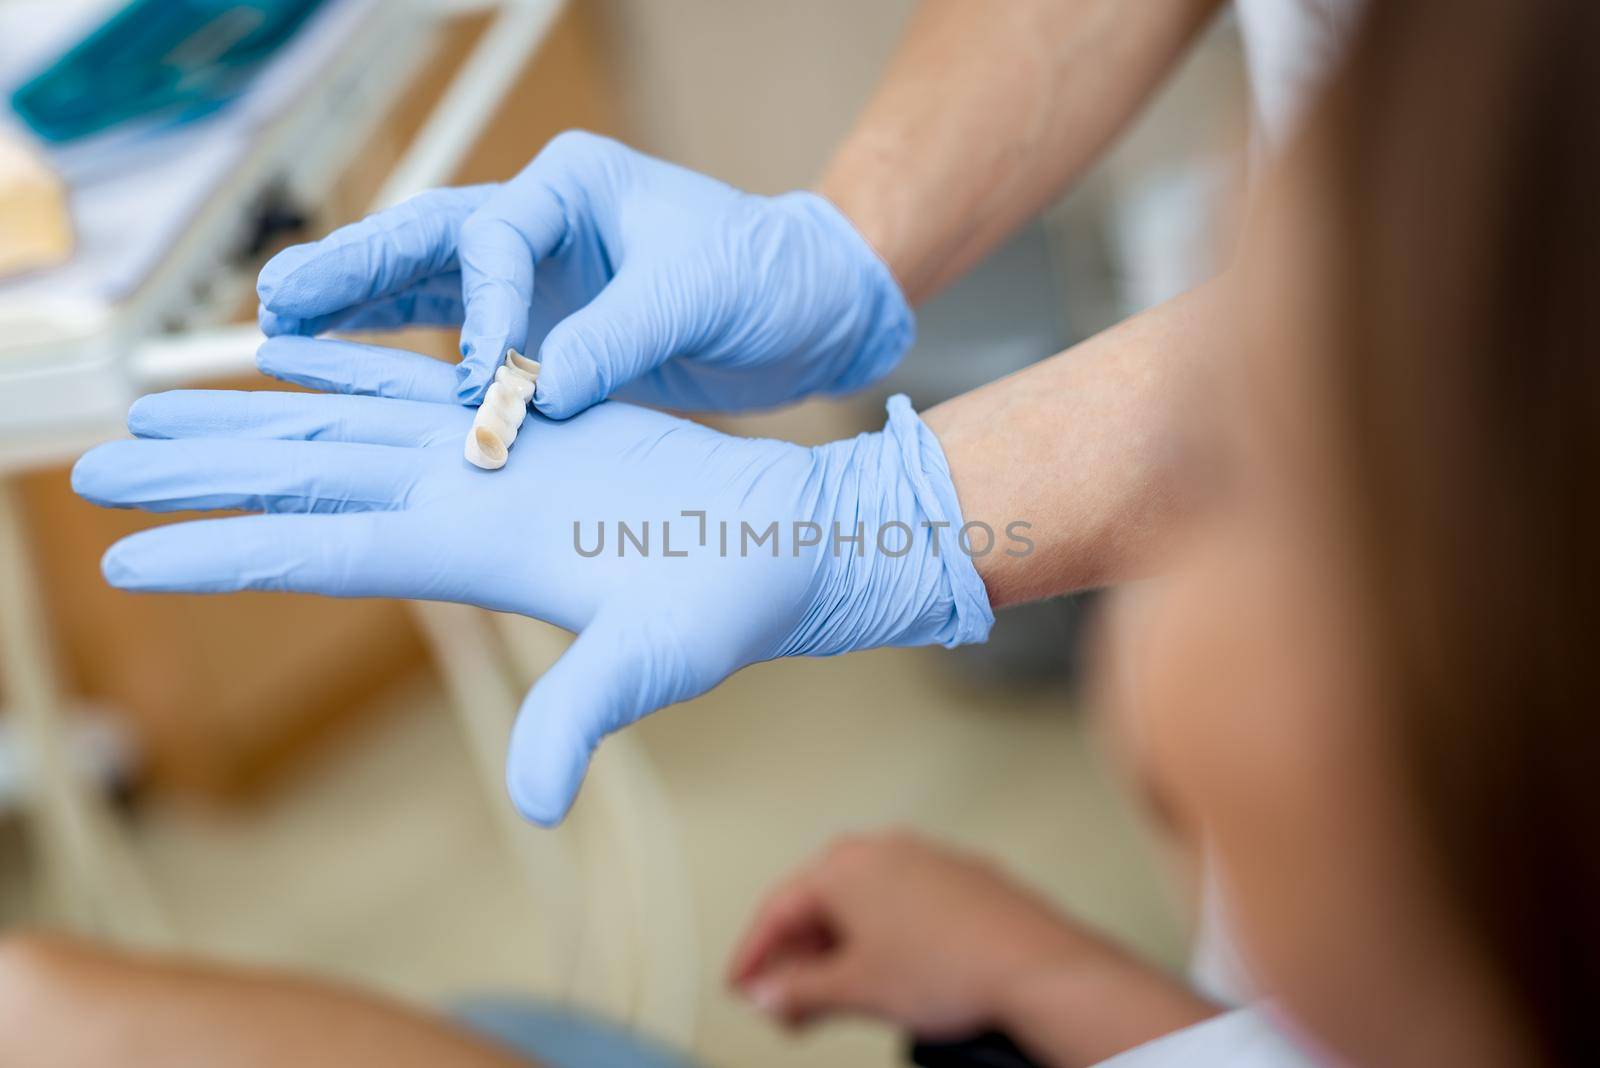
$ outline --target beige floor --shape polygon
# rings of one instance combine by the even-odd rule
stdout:
[[[700,944],[697,1052],[714,1066],[895,1065],[898,1038],[866,1025],[827,1027],[797,1041],[777,1033],[723,992],[719,969],[762,887],[841,831],[897,823],[915,825],[996,854],[1075,911],[1170,961],[1181,955],[1181,933],[1147,846],[1103,769],[1085,722],[1060,694],[1002,695],[967,691],[935,650],[892,650],[830,660],[765,664],[740,674],[712,695],[659,716],[638,729],[669,790],[694,884]],[[407,997],[436,1001],[471,990],[527,988],[541,950],[539,897],[507,859],[439,688],[426,672],[397,684],[381,715],[342,741],[273,800],[247,813],[224,816],[157,810],[146,815],[139,838],[187,943],[214,955],[288,965],[377,985]]]

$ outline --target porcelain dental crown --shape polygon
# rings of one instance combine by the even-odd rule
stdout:
[[[507,462],[509,450],[517,435],[535,390],[541,364],[509,349],[502,366],[496,369],[494,378],[474,418],[465,443],[465,458],[474,465],[485,470],[497,470]]]

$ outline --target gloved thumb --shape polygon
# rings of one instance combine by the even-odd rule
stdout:
[[[625,266],[590,303],[553,326],[540,348],[541,373],[533,404],[541,413],[560,420],[584,411],[676,354],[679,339],[688,333],[684,309],[702,304],[684,291],[688,280],[676,278],[670,286],[660,269],[642,265]]]
[[[770,968],[744,984],[743,992],[760,1010],[788,1025],[799,1025],[829,1014],[861,1008],[861,1000],[854,970],[848,957],[842,952],[826,952],[787,960]]]
[[[523,702],[511,734],[506,775],[508,791],[516,808],[526,819],[547,827],[561,823],[575,798],[597,745],[608,734],[654,710],[650,651],[631,622],[602,614],[594,619],[553,666],[536,683]]]

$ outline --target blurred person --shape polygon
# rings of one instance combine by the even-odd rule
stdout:
[[[274,257],[260,275],[261,369],[279,378],[356,398],[176,393],[145,398],[129,415],[138,442],[95,450],[73,472],[78,491],[101,504],[159,509],[218,508],[314,513],[173,526],[127,538],[105,556],[106,578],[124,589],[209,592],[255,589],[451,600],[535,616],[581,635],[527,697],[508,746],[507,789],[522,815],[544,825],[564,818],[600,739],[659,708],[702,694],[751,662],[887,647],[985,641],[995,608],[1121,579],[1169,517],[1179,478],[1149,430],[1180,370],[1215,343],[1218,301],[1208,288],[1170,302],[1043,363],[918,418],[904,397],[892,399],[884,431],[812,449],[732,438],[606,397],[678,411],[754,409],[861,389],[890,371],[915,338],[913,307],[962,274],[1082,175],[1138,110],[1220,5],[1219,0],[1015,0],[997,5],[929,0],[918,11],[881,87],[813,190],[757,197],[583,131],[559,135],[508,183],[433,191]],[[1281,138],[1358,8],[1354,0],[1240,0],[1266,142]],[[484,475],[461,461],[470,411],[508,350],[537,353],[542,364],[530,418],[504,469]],[[411,324],[460,325],[462,360],[455,369],[409,354],[311,336]],[[624,559],[623,523],[652,559]]]
[[[1151,432],[1181,472],[1185,507],[1147,551],[1163,576],[1118,606],[1116,673],[1106,676],[1111,731],[1188,865],[1211,870],[1266,1013],[1214,1017],[1207,1002],[978,864],[902,836],[848,842],[780,887],[757,917],[731,968],[735,983],[778,1017],[796,1023],[846,1011],[879,1017],[932,1038],[999,1026],[1042,1063],[1135,1066],[1288,1063],[1475,1066],[1589,1064],[1600,1058],[1592,1007],[1600,993],[1600,861],[1592,780],[1600,739],[1588,622],[1600,595],[1593,550],[1600,528],[1590,487],[1600,454],[1600,379],[1588,293],[1600,271],[1600,128],[1581,107],[1600,93],[1588,49],[1600,36],[1600,8],[1561,1],[1419,0],[1375,7],[1348,67],[1252,222],[1241,264],[1220,286],[1233,338]]]
[[[1600,125],[1592,117],[1600,80],[1587,54],[1600,36],[1600,8],[1562,1],[1415,0],[1375,6],[1346,72],[1254,223],[1233,296],[1242,311],[1241,357],[1207,368],[1206,403],[1189,402],[1173,423],[1193,506],[1162,552],[1165,576],[1117,606],[1109,726],[1198,882],[1203,867],[1218,887],[1247,972],[1272,1008],[1196,1023],[1219,1010],[976,862],[899,835],[845,842],[780,885],[757,914],[731,967],[731,981],[784,1022],[863,1013],[935,1037],[998,1026],[1046,1065],[1091,1064],[1144,1041],[1115,1066],[1318,1063],[1380,1067],[1600,1064],[1600,845],[1594,771],[1600,764],[1600,674],[1594,670],[1592,617],[1600,602],[1594,474],[1600,463],[1600,335],[1587,308],[1600,268]]]

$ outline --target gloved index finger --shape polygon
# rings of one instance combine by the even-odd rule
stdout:
[[[550,256],[568,234],[567,206],[555,190],[570,180],[571,150],[553,152],[548,147],[518,177],[494,190],[461,226],[458,261],[462,276],[464,305],[457,397],[464,404],[480,400],[505,352],[510,348],[526,354],[528,328],[538,261]]]
[[[328,441],[421,448],[438,440],[459,438],[470,415],[456,406],[375,397],[260,391],[177,390],[143,396],[131,406],[126,424],[135,437],[150,439],[218,438]]]
[[[256,364],[263,373],[281,380],[326,392],[384,397],[455,405],[456,374],[453,366],[419,353],[341,340],[282,336],[268,339],[258,350]]]
[[[462,320],[461,278],[459,271],[451,270],[430,275],[395,293],[312,317],[281,316],[265,307],[258,309],[258,324],[263,334],[269,337],[284,336],[314,337],[333,332],[388,331],[414,326],[459,326]]]
[[[432,190],[337,230],[318,241],[289,247],[269,260],[259,275],[257,289],[262,308],[271,313],[262,323],[290,330],[300,321],[314,319],[402,291],[429,275],[454,269],[461,223],[489,196],[492,185]]]

